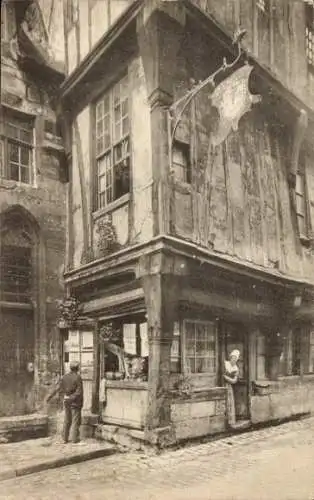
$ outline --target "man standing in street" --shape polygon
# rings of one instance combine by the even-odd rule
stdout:
[[[47,404],[56,393],[63,393],[64,411],[63,438],[64,443],[68,443],[71,427],[72,429],[72,442],[79,443],[80,439],[81,412],[83,404],[83,388],[82,379],[78,372],[79,372],[79,363],[73,360],[70,364],[70,372],[63,376],[53,391],[52,391],[46,399]]]

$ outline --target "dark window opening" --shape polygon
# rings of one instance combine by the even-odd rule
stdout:
[[[191,183],[191,169],[190,152],[190,148],[189,144],[184,143],[177,140],[174,140],[172,148],[172,167],[176,180],[188,183]]]
[[[1,300],[10,302],[29,303],[31,298],[32,286],[32,255],[31,248],[23,247],[17,247],[9,245],[5,245],[1,247],[0,263],[1,271]]]

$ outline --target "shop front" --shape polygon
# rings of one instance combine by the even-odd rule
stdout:
[[[314,377],[314,355],[313,328],[310,317],[298,317],[292,307],[288,313],[291,295],[275,284],[259,283],[256,277],[241,276],[236,272],[218,270],[213,266],[201,266],[190,259],[158,252],[140,257],[137,262],[133,281],[117,287],[98,288],[98,296],[90,297],[83,287],[75,290],[80,293],[79,317],[71,328],[63,331],[64,344],[63,355],[64,370],[72,359],[80,359],[85,395],[84,411],[89,414],[98,435],[119,442],[121,435],[130,437],[135,441],[162,447],[172,445],[180,441],[246,428],[252,425],[309,413],[313,409]],[[235,421],[230,425],[227,387],[224,378],[224,363],[234,349],[240,352],[237,383],[233,386]]]

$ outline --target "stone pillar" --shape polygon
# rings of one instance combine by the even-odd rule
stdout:
[[[153,178],[152,203],[154,216],[153,227],[154,235],[169,233],[171,224],[170,219],[170,186],[169,137],[167,110],[173,101],[173,94],[176,84],[176,80],[180,66],[178,55],[183,42],[185,22],[185,11],[182,2],[173,0],[170,2],[166,0],[147,0],[137,21],[138,42],[146,79],[148,98],[150,105],[151,113],[152,158]]]
[[[178,309],[180,294],[180,275],[185,274],[187,266],[182,259],[166,257],[160,253],[141,257],[138,267],[138,277],[141,281],[144,292],[147,311],[149,351],[148,398],[145,432],[148,441],[161,447],[174,442],[174,436],[171,424],[171,405],[169,395],[170,357],[173,334],[173,325],[178,316]]]

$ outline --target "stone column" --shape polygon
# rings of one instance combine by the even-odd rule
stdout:
[[[141,281],[145,296],[145,301],[147,310],[149,353],[148,400],[145,431],[147,440],[160,446],[174,442],[174,434],[171,425],[171,404],[169,396],[170,358],[173,335],[173,325],[178,316],[178,309],[180,294],[180,275],[185,274],[187,266],[182,259],[166,257],[160,253],[141,257],[137,274]]]

